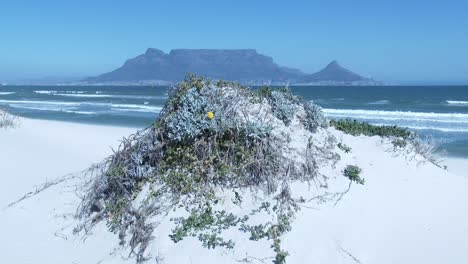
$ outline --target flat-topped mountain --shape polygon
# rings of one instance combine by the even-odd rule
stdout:
[[[93,82],[122,82],[152,80],[171,82],[176,82],[182,80],[187,73],[193,73],[208,76],[215,79],[235,80],[243,82],[256,81],[284,81],[292,79],[297,79],[304,74],[298,70],[282,67],[274,63],[272,58],[258,53],[252,49],[227,50],[201,49],[178,49],[172,50],[167,54],[160,50],[156,49],[150,48],[145,53],[134,58],[126,61],[123,66],[113,71],[87,80]]]
[[[119,68],[111,72],[94,77],[88,78],[83,82],[91,84],[101,83],[126,84],[161,84],[174,83],[184,79],[187,73],[192,73],[218,79],[230,80],[248,84],[286,84],[333,85],[356,85],[360,84],[375,85],[375,81],[365,78],[342,67],[335,60],[319,72],[312,74],[307,74],[297,69],[280,66],[274,62],[273,58],[259,53],[253,49],[175,49],[167,53],[157,49],[150,48],[143,54],[128,60]]]

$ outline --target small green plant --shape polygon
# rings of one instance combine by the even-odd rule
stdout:
[[[347,166],[344,170],[344,176],[351,180],[351,181],[356,183],[359,184],[364,185],[365,181],[364,179],[360,177],[360,173],[363,171],[358,166],[352,165],[347,165]]]
[[[235,226],[242,222],[248,221],[248,217],[240,218],[231,213],[227,213],[226,211],[214,211],[209,204],[206,205],[204,210],[194,210],[188,218],[182,218],[172,219],[177,225],[175,229],[173,229],[170,238],[176,243],[182,240],[187,236],[198,237],[204,247],[211,249],[218,247],[225,247],[230,249],[234,247],[234,242],[231,240],[224,240],[220,235],[222,231]]]
[[[343,150],[346,154],[347,153],[351,152],[351,147],[349,147],[349,146],[345,144],[340,142],[341,143],[337,143],[339,144],[337,145],[339,149]]]
[[[259,98],[267,98],[267,99],[271,96],[273,89],[267,86],[263,86],[256,90],[254,91],[254,95]]]

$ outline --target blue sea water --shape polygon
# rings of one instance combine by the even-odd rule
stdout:
[[[314,102],[323,107],[325,114],[331,118],[351,118],[382,125],[398,125],[408,127],[416,131],[423,136],[428,136],[441,145],[441,150],[445,150],[450,156],[468,157],[468,86],[406,86],[358,87],[338,87],[298,86],[291,88],[292,92]],[[0,108],[5,108],[13,113],[24,117],[98,124],[126,126],[141,128],[148,126],[155,120],[167,99],[167,87],[132,87],[96,86],[0,86]]]

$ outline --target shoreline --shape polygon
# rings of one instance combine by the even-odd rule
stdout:
[[[136,125],[117,123],[102,123],[85,121],[73,120],[69,120],[49,119],[37,117],[29,117],[17,116],[21,121],[22,119],[29,120],[34,120],[48,122],[66,123],[73,124],[88,126],[107,127],[111,127],[129,129],[134,129],[135,131],[139,130],[144,129],[150,126],[152,124],[144,125]],[[442,150],[435,153],[442,161],[451,160],[460,160],[461,163],[464,159],[468,161],[468,155],[464,156],[460,154],[451,154],[453,155],[446,154],[446,150],[442,149]],[[457,164],[460,162],[449,162],[452,164]],[[413,130],[418,136],[418,130]],[[457,170],[458,173],[461,170]]]

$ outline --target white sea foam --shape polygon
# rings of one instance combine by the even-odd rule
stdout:
[[[410,129],[427,130],[436,130],[444,132],[468,132],[468,114],[456,113],[436,113],[414,112],[370,110],[322,109],[327,116],[337,118],[351,118],[368,121],[369,122],[378,125],[398,125],[410,128]]]
[[[93,115],[97,114],[97,112],[87,111],[81,111],[67,110],[63,110],[63,112],[69,113],[73,113],[87,115]]]
[[[427,118],[437,120],[457,120],[468,121],[468,114],[458,113],[445,113],[423,112],[399,111],[371,110],[364,110],[356,109],[358,110],[350,109],[323,109],[324,113],[328,115],[335,116],[366,118],[374,118],[381,119],[385,118],[406,119],[416,119]]]
[[[316,101],[318,102],[323,101],[321,102],[326,101],[343,101],[346,99],[344,98],[334,98],[328,99],[318,98],[311,101]]]
[[[60,111],[63,109],[61,108],[52,107],[42,106],[35,106],[20,104],[12,104],[9,106],[14,108],[21,109],[35,110],[42,111]]]
[[[156,106],[141,105],[123,104],[113,104],[112,107],[113,110],[122,111],[141,112],[146,112],[159,113],[162,109],[162,107]]]
[[[143,105],[131,104],[118,104],[95,102],[67,102],[53,101],[27,100],[23,101],[17,100],[0,100],[0,104],[6,104],[12,107],[17,108],[36,110],[55,111],[68,110],[77,112],[82,110],[78,109],[83,106],[90,107],[98,107],[105,108],[99,111],[107,111],[111,110],[120,111],[143,112],[154,113],[159,113],[162,109],[162,107],[158,106]],[[83,112],[89,112],[87,111],[82,111]]]
[[[53,101],[49,101],[31,100],[0,100],[0,103],[9,104],[11,103],[16,104],[37,104],[56,105],[80,105],[80,103],[78,102],[71,102]]]
[[[447,100],[446,102],[451,105],[468,105],[468,101],[461,101],[451,100]]]
[[[72,94],[81,94],[85,93],[85,91],[81,91],[73,90],[66,91],[48,90],[34,90],[34,93],[39,94],[50,94],[54,95],[59,93]]]
[[[93,98],[109,98],[116,97],[112,95],[98,94],[87,94],[69,93],[55,93],[54,96],[58,96],[75,97]]]
[[[73,113],[87,115],[92,115],[97,114],[96,112],[88,111],[86,111],[72,110],[60,107],[55,107],[47,105],[42,105],[36,106],[32,105],[16,104],[11,104],[10,106],[14,108],[41,111],[49,111],[58,112]]]
[[[14,94],[17,92],[0,92],[0,95],[7,95]]]
[[[77,94],[69,93],[56,93],[52,95],[59,96],[73,97],[92,98],[112,98],[133,99],[167,99],[167,96],[153,96],[133,95],[120,95],[114,94],[116,95],[106,94],[81,94],[75,93]]]
[[[35,90],[34,93],[41,94],[51,94],[58,93],[58,91],[48,90]]]
[[[388,100],[378,100],[373,102],[367,103],[370,105],[379,105],[388,104],[391,102]]]

